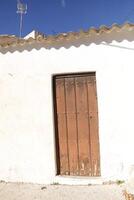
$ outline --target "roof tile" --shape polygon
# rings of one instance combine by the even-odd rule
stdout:
[[[0,47],[5,48],[19,46],[17,45],[23,46],[26,44],[42,43],[45,44],[54,44],[56,43],[70,41],[70,42],[78,39],[81,38],[85,37],[85,38],[89,37],[93,35],[97,35],[98,36],[104,33],[112,33],[110,32],[115,31],[119,32],[125,29],[126,29],[129,31],[134,30],[134,24],[126,23],[120,26],[117,24],[113,24],[111,27],[101,26],[97,29],[92,27],[87,31],[81,30],[78,32],[73,32],[63,33],[56,35],[49,35],[47,36],[41,33],[37,32],[36,33],[36,37],[34,38],[31,37],[27,39],[21,39],[13,35],[0,35]]]

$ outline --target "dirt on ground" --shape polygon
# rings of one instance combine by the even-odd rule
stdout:
[[[55,185],[42,185],[34,184],[14,183],[7,183],[4,182],[0,183],[0,200],[125,200],[125,198],[123,195],[123,187],[120,185],[115,184],[109,185],[100,185],[80,186]]]

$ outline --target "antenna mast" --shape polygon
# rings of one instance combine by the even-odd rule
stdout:
[[[20,14],[20,27],[19,36],[21,39],[22,35],[23,21],[23,14],[26,14],[27,12],[27,4],[24,4],[19,1],[21,0],[17,0],[17,13]]]

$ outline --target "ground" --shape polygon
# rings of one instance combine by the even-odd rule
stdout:
[[[123,195],[123,186],[115,184],[109,185],[102,185],[82,186],[77,186],[57,185],[42,185],[34,184],[14,183],[9,183],[1,182],[0,185],[0,200],[125,200],[125,199]]]

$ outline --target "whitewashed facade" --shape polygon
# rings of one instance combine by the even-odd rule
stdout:
[[[123,180],[127,178],[129,174],[129,170],[134,164],[134,158],[133,154],[134,150],[134,27],[124,26],[118,30],[115,26],[110,32],[104,31],[98,34],[91,32],[88,37],[82,36],[74,41],[70,40],[66,43],[59,41],[59,46],[51,45],[51,47],[45,47],[44,43],[25,44],[22,46],[12,46],[7,48],[3,47],[0,48],[0,180],[10,181],[29,182],[51,184],[55,182],[72,184],[93,183],[100,183],[104,181],[115,180]],[[99,121],[100,154],[101,168],[101,177],[95,178],[62,177],[56,176],[56,162],[55,133],[53,107],[52,75],[66,73],[75,73],[77,72],[96,72],[97,90],[98,101]]]

